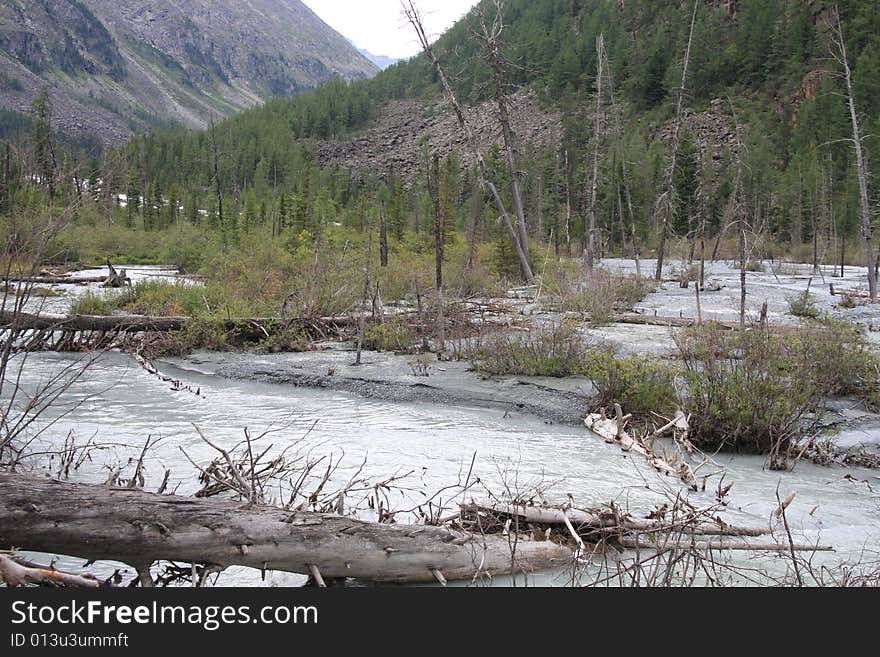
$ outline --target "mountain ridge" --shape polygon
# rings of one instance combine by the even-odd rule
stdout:
[[[25,114],[41,88],[48,85],[53,104],[53,120],[58,130],[80,138],[96,135],[105,145],[119,145],[139,132],[174,123],[193,128],[204,128],[212,118],[221,118],[256,105],[271,97],[293,95],[336,77],[353,80],[370,77],[379,69],[298,0],[245,0],[240,2],[197,0],[33,0],[0,0],[0,57],[5,70],[0,79],[0,108]]]

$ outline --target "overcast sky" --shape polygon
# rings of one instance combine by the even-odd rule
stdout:
[[[403,14],[400,0],[303,0],[318,16],[337,31],[354,42],[359,48],[363,48],[375,55],[384,55],[399,58],[405,58],[418,53],[420,49],[411,26],[407,22]],[[432,40],[441,34],[476,4],[477,0],[417,0],[415,4],[422,15],[428,35]]]

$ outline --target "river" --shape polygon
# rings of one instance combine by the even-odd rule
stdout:
[[[343,463],[334,478],[345,480],[366,460],[366,471],[376,480],[413,471],[404,482],[407,499],[418,502],[422,495],[463,480],[471,468],[492,491],[541,489],[549,502],[564,501],[569,494],[577,505],[598,506],[611,501],[636,513],[646,513],[680,491],[678,486],[581,427],[546,423],[538,418],[510,415],[499,409],[369,400],[340,392],[223,379],[200,371],[197,359],[157,362],[161,371],[200,393],[172,389],[170,384],[143,370],[127,354],[101,354],[40,421],[43,432],[32,448],[60,446],[72,432],[80,443],[114,444],[96,451],[71,478],[102,483],[112,468],[137,458],[148,435],[160,440],[146,457],[147,490],[154,490],[170,467],[170,487],[185,495],[198,489],[195,472],[180,448],[199,464],[217,456],[199,437],[195,427],[220,446],[230,448],[241,440],[246,426],[253,436],[269,428],[275,431],[261,442],[281,448],[296,443],[301,452],[332,455]],[[797,493],[788,513],[796,539],[834,545],[833,560],[876,558],[880,540],[880,479],[875,471],[799,463],[793,472],[767,472],[762,457],[721,455],[715,459],[726,468],[725,483],[733,483],[724,517],[727,522],[749,526],[766,524],[777,504],[776,494]],[[29,389],[78,360],[77,354],[30,353],[21,384]],[[219,585],[259,585],[260,574],[246,569],[230,569],[219,578]],[[714,480],[705,492],[690,494],[690,501],[700,507],[715,504]],[[271,573],[267,583],[276,585],[301,584],[302,577]],[[541,584],[562,583],[565,578],[549,575],[533,580]],[[64,559],[61,565],[77,570],[80,560]],[[112,572],[110,564],[97,564],[90,571]],[[401,508],[414,505],[400,497]]]

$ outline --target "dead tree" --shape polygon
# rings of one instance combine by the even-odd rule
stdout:
[[[747,294],[746,283],[746,221],[743,200],[743,160],[744,148],[741,136],[741,129],[732,100],[728,99],[735,125],[736,139],[736,161],[737,165],[736,174],[731,200],[734,220],[738,228],[740,269],[740,281],[741,285],[739,321],[741,329],[745,327],[746,303]]]
[[[505,72],[507,65],[501,55],[501,36],[504,29],[502,0],[493,0],[495,15],[491,28],[487,26],[485,14],[481,7],[479,11],[480,23],[480,31],[476,36],[483,48],[486,61],[492,70],[492,82],[505,148],[506,160],[511,182],[511,191],[521,247],[527,258],[530,254],[527,226],[522,199],[519,169],[517,163],[515,137],[511,126],[510,111],[505,85]]]
[[[216,137],[215,124],[213,118],[211,118],[210,125],[210,138],[212,154],[212,181],[214,185],[218,212],[218,226],[223,227],[223,202],[219,169],[219,155]]]
[[[608,79],[608,93],[610,104],[610,111],[613,123],[620,163],[621,174],[629,224],[631,244],[637,277],[641,275],[638,241],[637,237],[635,216],[632,199],[629,176],[624,149],[623,132],[620,117],[620,110],[615,100],[613,74],[607,58],[607,50],[603,49],[604,68]],[[621,207],[621,217],[623,212]]]
[[[568,150],[564,150],[565,200],[565,224],[564,229],[565,239],[566,255],[571,258],[571,229],[572,211],[571,172],[568,154]]]
[[[380,204],[380,263],[383,268],[388,266],[388,252],[387,229],[387,219],[385,201],[383,200]]]
[[[433,227],[434,231],[435,253],[435,284],[438,291],[442,289],[443,279],[442,273],[443,255],[443,219],[441,210],[440,187],[440,176],[439,155],[434,153],[432,160],[432,166],[427,172],[428,191],[433,205],[434,219]]]
[[[868,283],[871,302],[877,301],[877,275],[874,266],[873,231],[868,186],[868,166],[862,147],[860,128],[852,85],[852,74],[848,60],[846,46],[839,14],[839,9],[836,4],[832,11],[833,24],[832,29],[832,41],[836,50],[831,53],[843,70],[846,85],[848,105],[852,124],[853,137],[852,141],[856,156],[857,170],[859,181],[860,214],[863,237],[865,243]]]
[[[598,191],[600,150],[603,132],[602,107],[602,94],[604,57],[604,35],[600,34],[596,39],[597,62],[596,91],[596,99],[594,121],[592,171],[588,196],[589,229],[585,259],[585,270],[588,275],[592,273],[594,265],[596,245],[595,241],[596,223],[596,199]]]
[[[685,94],[690,56],[694,33],[699,0],[695,0],[691,19],[689,35],[684,57],[680,86],[677,91],[675,120],[673,124],[672,147],[670,164],[666,173],[665,189],[658,203],[662,212],[660,230],[657,265],[655,277],[657,281],[662,280],[662,271],[665,247],[672,210],[677,159],[682,121],[683,101]]]
[[[445,93],[456,115],[457,120],[465,135],[466,140],[476,161],[482,180],[490,192],[506,228],[520,263],[521,271],[525,280],[530,284],[534,282],[534,275],[527,252],[524,250],[518,229],[514,225],[497,188],[492,180],[487,165],[478,145],[475,134],[467,121],[461,106],[425,32],[420,15],[412,0],[407,0],[404,6],[406,16],[416,32],[423,50],[435,69]]]

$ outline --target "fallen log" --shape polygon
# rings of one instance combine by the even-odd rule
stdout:
[[[107,316],[85,315],[34,314],[4,310],[0,312],[0,329],[65,331],[74,332],[86,331],[134,333],[143,332],[167,332],[183,330],[189,324],[200,320],[182,316],[164,317],[133,315],[111,315]],[[236,318],[217,320],[226,330],[247,329],[280,325],[284,327],[321,325],[325,326],[346,327],[352,326],[357,323],[352,317],[323,317],[321,318]]]
[[[107,280],[107,276],[75,277],[68,275],[52,276],[38,275],[31,277],[11,277],[3,279],[6,283],[18,283],[48,285],[84,285],[94,283],[103,283]]]
[[[0,581],[11,587],[17,587],[31,585],[42,585],[84,588],[97,588],[101,586],[101,582],[89,574],[78,575],[47,568],[43,568],[31,565],[25,565],[10,557],[0,554]]]
[[[757,527],[738,527],[719,522],[708,522],[702,521],[695,523],[684,517],[673,522],[653,519],[638,519],[627,516],[616,516],[610,513],[572,508],[541,507],[498,503],[488,504],[469,503],[461,505],[462,512],[467,514],[476,513],[500,514],[505,516],[518,517],[524,522],[546,525],[565,525],[567,520],[582,534],[599,531],[610,530],[616,533],[622,530],[643,533],[679,533],[705,536],[706,535],[746,537],[758,537],[772,533],[769,526],[765,528]]]
[[[481,535],[439,527],[371,523],[337,515],[293,511],[221,500],[158,495],[136,490],[64,482],[18,474],[0,473],[0,544],[26,550],[127,563],[142,572],[157,560],[203,564],[223,568],[234,565],[307,574],[316,569],[325,579],[350,577],[378,582],[436,582],[438,572],[447,580],[470,579],[480,574],[493,575],[537,572],[568,564],[573,553],[566,547],[549,541],[517,540],[514,552],[506,537]]]
[[[626,549],[636,550],[645,549],[652,550],[673,548],[678,550],[687,549],[693,549],[703,551],[743,551],[766,552],[825,552],[834,551],[833,546],[805,544],[771,543],[757,543],[746,541],[724,541],[719,539],[715,540],[695,541],[675,541],[655,543],[626,538],[619,540],[619,545]]]
[[[764,536],[773,533],[770,527],[740,527],[729,525],[717,518],[710,522],[695,516],[676,517],[671,520],[649,519],[638,519],[608,511],[498,503],[488,504],[469,503],[460,505],[462,517],[472,517],[476,514],[490,515],[503,518],[519,518],[522,523],[547,526],[564,526],[573,533],[582,549],[581,539],[596,543],[603,540],[609,540],[625,549],[690,548],[706,550],[783,552],[792,551],[833,551],[833,546],[771,542],[753,542],[746,539]]]

